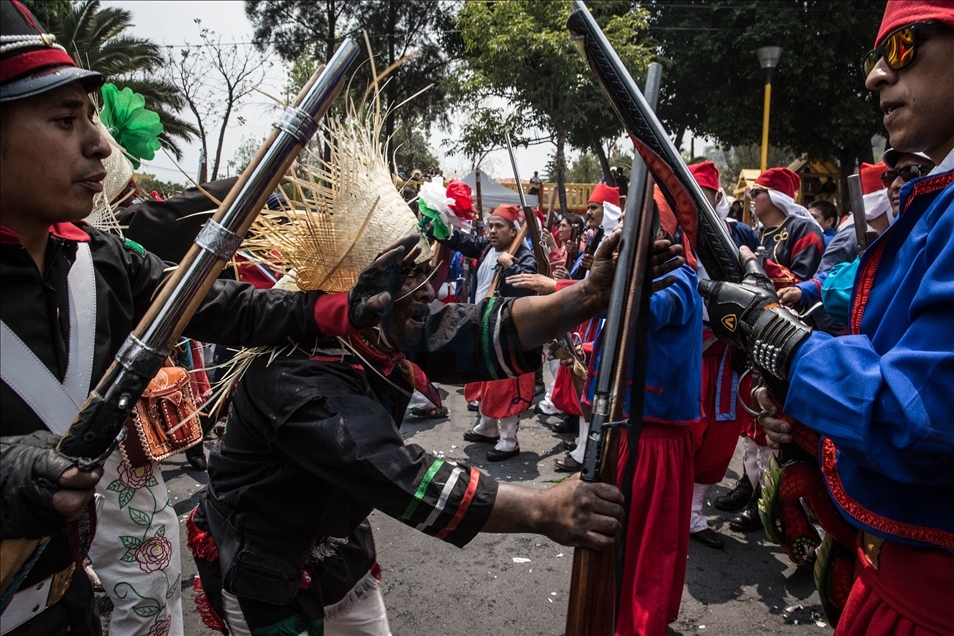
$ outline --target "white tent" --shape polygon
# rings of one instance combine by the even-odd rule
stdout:
[[[520,196],[514,191],[498,183],[485,172],[481,170],[481,202],[485,210],[489,208],[494,208],[500,205],[506,204],[510,204],[520,207]],[[473,195],[475,202],[477,193],[476,186],[476,169],[460,179],[472,189]]]

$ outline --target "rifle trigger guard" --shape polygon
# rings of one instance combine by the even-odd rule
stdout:
[[[746,376],[750,375],[752,371],[752,367],[748,367],[740,376],[736,390],[736,400],[750,416],[756,418],[760,415],[760,411],[755,411],[748,405],[756,389],[763,385],[762,384],[761,378],[758,384],[752,387],[748,399],[743,399],[743,396],[739,393],[739,389],[742,385],[742,381]]]
[[[145,344],[134,335],[130,334],[117,353],[115,358],[117,362],[132,373],[147,380],[152,379],[163,365],[169,352],[157,350]]]
[[[200,248],[210,253],[220,260],[229,260],[241,244],[242,238],[214,220],[209,220],[203,227],[194,241]]]
[[[272,126],[278,129],[293,136],[304,147],[317,131],[318,125],[314,118],[301,108],[293,106],[288,106],[282,113],[279,118]]]

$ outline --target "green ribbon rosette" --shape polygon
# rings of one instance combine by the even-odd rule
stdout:
[[[137,170],[140,165],[140,160],[152,160],[161,146],[158,137],[164,130],[157,113],[145,108],[145,98],[127,87],[120,91],[114,84],[108,83],[102,86],[103,107],[99,115],[102,122],[116,141],[127,152],[127,157]]]
[[[418,199],[418,207],[422,216],[419,222],[422,229],[423,230],[427,222],[431,223],[432,229],[431,233],[436,240],[445,240],[450,237],[450,230],[441,218],[440,212],[428,206],[424,199]]]

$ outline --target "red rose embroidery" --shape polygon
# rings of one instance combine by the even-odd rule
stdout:
[[[156,571],[165,569],[171,561],[173,547],[170,540],[163,536],[155,536],[148,539],[136,548],[135,558],[141,570],[147,573],[151,573]]]
[[[140,489],[145,486],[153,474],[153,469],[151,464],[138,468],[130,468],[124,460],[119,465],[118,469],[119,481],[124,487],[136,490]]]
[[[171,629],[171,617],[167,617],[157,622],[150,628],[147,636],[167,636]]]

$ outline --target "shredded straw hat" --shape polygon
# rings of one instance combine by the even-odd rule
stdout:
[[[260,214],[243,246],[258,255],[268,265],[289,273],[298,288],[305,291],[345,292],[353,286],[358,276],[387,246],[412,233],[418,233],[418,220],[393,182],[387,159],[387,144],[379,141],[383,123],[378,86],[374,86],[374,100],[369,106],[350,104],[348,117],[326,119],[324,126],[331,156],[326,161],[319,152],[308,151],[308,160],[301,167],[304,177],[291,176],[293,193],[288,198],[288,210]],[[422,235],[420,263],[430,258],[430,246]]]

